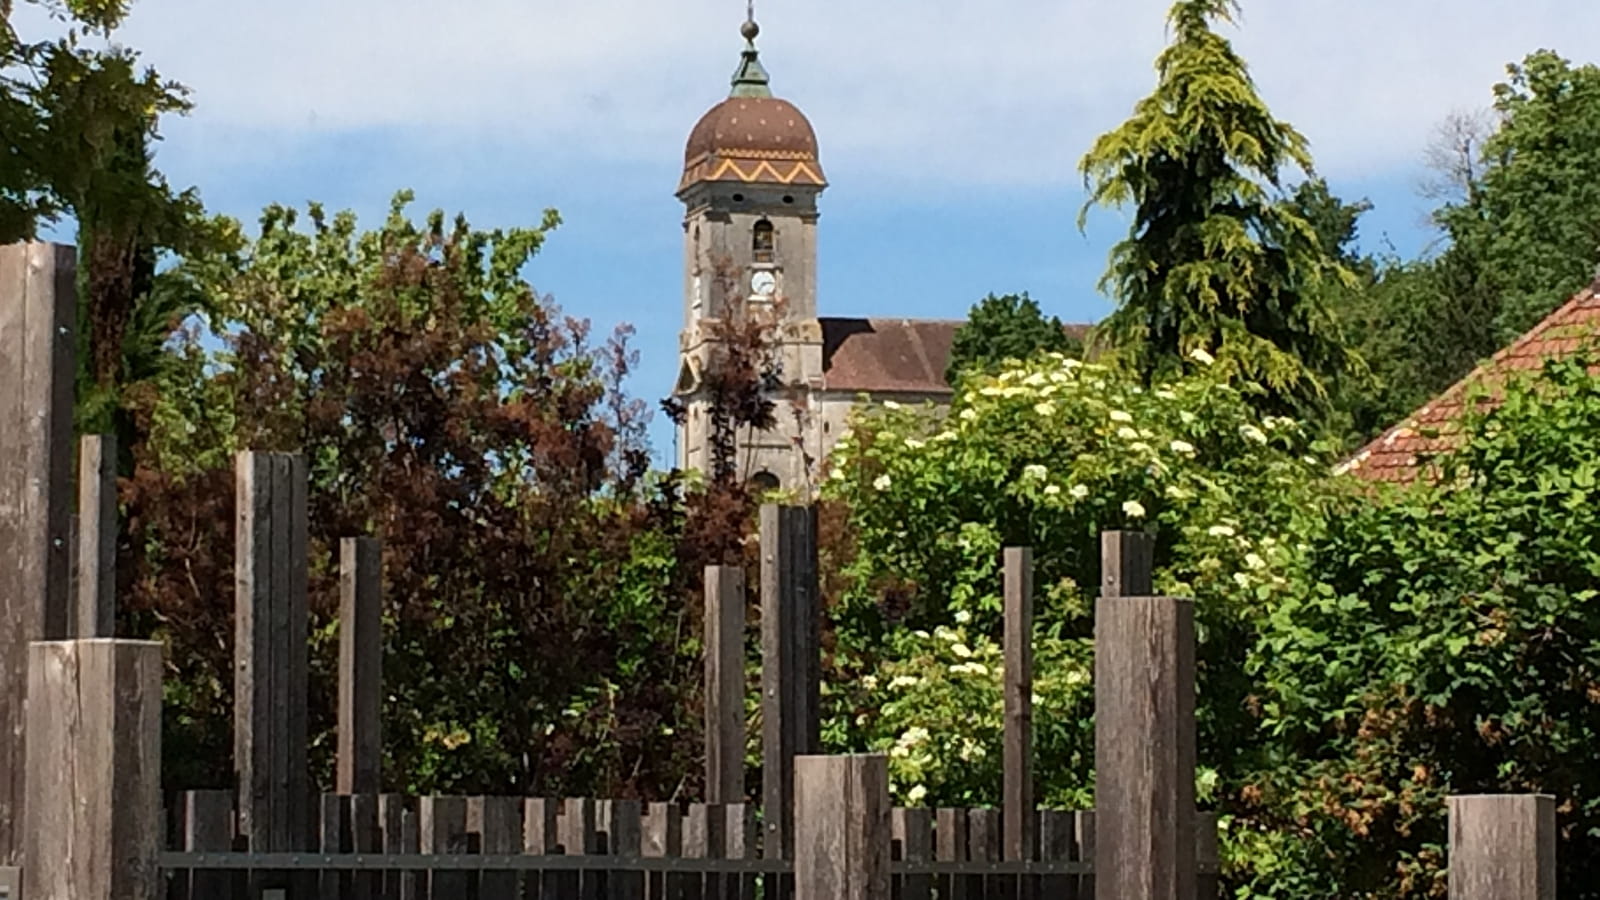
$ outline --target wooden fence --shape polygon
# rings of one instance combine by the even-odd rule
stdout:
[[[305,853],[292,854],[294,867],[316,869],[318,898],[352,898],[441,896],[441,883],[460,895],[492,900],[562,895],[624,900],[673,897],[688,900],[746,900],[792,893],[793,864],[762,857],[758,810],[753,804],[647,803],[631,800],[323,794],[318,805],[317,834]],[[893,808],[878,839],[887,850],[893,898],[929,900],[933,897],[1093,897],[1094,813],[1040,810],[1030,817],[1030,832],[1039,836],[1038,849],[1015,861],[1003,854],[1000,809]],[[246,897],[242,866],[265,866],[262,855],[240,852],[248,838],[236,832],[233,791],[191,791],[169,798],[166,841],[171,850],[163,855],[168,900]],[[1202,814],[1197,852],[1204,878],[1216,872],[1215,818]],[[441,855],[455,856],[452,869],[430,868]]]
[[[161,647],[149,642],[111,639],[114,517],[106,438],[85,437],[78,443],[78,484],[72,485],[72,248],[33,244],[0,248],[0,867],[0,900],[18,900],[16,863],[25,863],[27,900],[381,897],[744,898],[822,900],[881,898],[1103,897],[1154,900],[1215,896],[1216,820],[1194,809],[1194,612],[1187,600],[1151,596],[1152,544],[1145,533],[1110,533],[1104,537],[1101,597],[1096,605],[1096,811],[1039,811],[1032,775],[1032,556],[1026,547],[1004,551],[1004,766],[999,810],[890,809],[885,757],[819,757],[819,616],[815,510],[765,506],[760,513],[762,809],[743,796],[744,574],[720,567],[706,570],[706,803],[681,806],[618,800],[433,797],[410,799],[380,793],[381,549],[371,537],[353,536],[342,544],[336,795],[313,795],[307,768],[306,466],[297,455],[241,453],[237,462],[234,790],[160,797]],[[1451,896],[1460,900],[1554,897],[1554,803],[1549,797],[1454,797],[1451,802]]]

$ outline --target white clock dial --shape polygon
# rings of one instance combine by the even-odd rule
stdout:
[[[752,291],[756,294],[764,297],[772,295],[776,291],[777,281],[775,275],[768,271],[758,271],[752,275],[751,284]]]

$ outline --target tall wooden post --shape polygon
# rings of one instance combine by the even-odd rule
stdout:
[[[381,790],[382,616],[382,566],[380,541],[370,537],[344,538],[341,543],[340,648],[338,675],[338,705],[336,791],[341,794],[376,794]]]
[[[1031,548],[1006,548],[1003,561],[1004,583],[1004,689],[1003,826],[1004,853],[1007,861],[1033,860],[1035,843],[1032,749],[1033,745],[1032,698],[1033,690],[1033,554]]]
[[[1450,900],[1553,900],[1556,896],[1556,818],[1554,797],[1547,795],[1469,795],[1449,797],[1449,866],[1448,887]]]
[[[76,573],[73,597],[76,607],[73,612],[75,636],[81,638],[114,637],[115,600],[115,564],[117,533],[117,503],[116,480],[117,448],[115,435],[84,435],[79,442]]]
[[[888,786],[887,758],[881,755],[802,756],[795,759],[795,815],[793,829],[795,900],[887,900],[890,896],[890,849],[892,835]]]
[[[1095,644],[1096,738],[1096,847],[1094,855],[1097,893],[1122,900],[1190,900],[1196,893],[1195,728],[1194,608],[1191,601],[1158,597],[1104,596],[1096,604]]]
[[[814,507],[781,507],[767,504],[760,512],[762,637],[763,784],[765,836],[763,851],[766,858],[789,858],[792,841],[794,762],[796,756],[814,753],[819,745],[818,703],[820,683],[816,514]]]
[[[704,573],[705,625],[705,706],[706,802],[717,804],[739,803],[744,799],[745,673],[744,664],[745,588],[743,568],[732,566],[707,566]]]
[[[71,246],[41,243],[0,246],[0,561],[0,681],[0,865],[19,864],[23,845],[25,746],[24,726],[29,642],[67,637],[69,633],[71,474],[76,325],[75,252]]]
[[[237,458],[235,701],[235,764],[239,787],[239,833],[249,836],[249,849],[258,853],[304,850],[310,836],[310,795],[307,765],[307,473],[304,458],[295,455],[243,452]]]
[[[1102,564],[1101,597],[1148,596],[1153,593],[1154,539],[1149,533],[1132,531],[1107,531],[1101,535]]]
[[[163,886],[158,865],[162,834],[160,756],[162,647],[155,642],[94,639],[34,643],[30,648],[27,764],[28,810],[25,845],[25,886],[29,900],[78,900],[108,898],[123,900],[156,900]]]

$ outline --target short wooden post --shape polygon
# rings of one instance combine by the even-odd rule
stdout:
[[[888,793],[887,758],[881,755],[857,755],[849,756],[800,756],[795,759],[795,815],[793,825],[795,900],[887,900],[890,895],[890,859],[892,834]]]
[[[814,752],[819,746],[819,699],[820,677],[816,512],[813,507],[784,507],[765,505],[760,512],[762,639],[763,782],[765,838],[762,851],[765,858],[788,858],[792,842],[794,758]]]
[[[115,564],[117,535],[116,442],[114,435],[84,435],[79,442],[76,573],[73,616],[76,638],[114,637],[115,599]]]
[[[76,312],[75,249],[64,244],[26,243],[0,247],[0,561],[0,683],[0,866],[20,864],[23,845],[26,699],[29,642],[69,637],[71,478]]]
[[[1194,607],[1191,601],[1158,597],[1102,597],[1096,604],[1095,644],[1096,740],[1095,876],[1097,894],[1126,900],[1191,900],[1196,892]]]
[[[1033,678],[1033,557],[1032,548],[1013,548],[1005,549],[1003,562],[1004,582],[1004,746],[1002,795],[1004,856],[1009,862],[1034,859],[1034,803],[1032,757],[1033,735],[1032,710]]]
[[[1197,896],[1203,900],[1216,900],[1221,897],[1220,866],[1220,839],[1218,815],[1214,812],[1197,812],[1195,825],[1196,839],[1196,870]]]
[[[683,843],[682,809],[675,803],[654,802],[649,804],[641,845],[641,853],[644,857],[657,858],[676,858],[682,855]],[[673,896],[668,887],[675,887],[683,881],[682,876],[663,872],[653,872],[649,874],[648,895],[653,898],[663,898]]]
[[[235,764],[239,787],[239,830],[255,853],[304,850],[310,838],[310,793],[307,757],[308,624],[307,603],[307,474],[304,459],[295,455],[243,452],[237,458],[235,701]]]
[[[480,836],[479,852],[489,855],[516,855],[522,851],[523,833],[521,801],[514,797],[470,797],[467,802],[467,832]],[[485,871],[479,876],[478,900],[515,900],[518,896],[519,873],[512,871]]]
[[[731,566],[708,566],[704,572],[705,626],[705,709],[706,801],[710,803],[736,803],[744,799],[745,673],[744,664],[745,590],[743,569]]]
[[[447,855],[464,855],[469,851],[467,825],[467,798],[458,796],[426,796],[419,799],[420,852],[424,854]],[[434,870],[430,878],[430,896],[436,900],[466,897],[472,879],[470,873],[462,871]]]
[[[1154,538],[1148,532],[1125,531],[1107,531],[1101,537],[1102,559],[1102,574],[1101,597],[1131,596],[1137,598],[1153,594]]]
[[[341,794],[377,793],[381,790],[382,616],[382,568],[380,542],[369,536],[341,540],[340,650],[338,674],[338,707],[336,789]]]
[[[1556,896],[1556,804],[1553,795],[1469,795],[1448,797],[1449,825],[1448,887],[1450,900],[1553,900]]]
[[[27,809],[25,886],[29,900],[84,900],[88,898],[156,900],[163,886],[158,865],[163,832],[160,782],[161,720],[161,645],[154,642],[95,639],[32,643],[28,663]]]
[[[227,852],[232,849],[234,830],[233,792],[224,790],[187,791],[183,794],[185,811],[182,845],[185,850],[193,852]],[[188,897],[192,900],[230,896],[236,873],[224,871],[191,870],[186,873],[177,873],[180,884],[187,873]]]

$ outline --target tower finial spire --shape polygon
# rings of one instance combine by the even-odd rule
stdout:
[[[742,53],[742,60],[732,79],[731,97],[761,97],[770,98],[769,76],[760,62],[755,40],[761,30],[754,17],[754,0],[747,0],[747,18],[741,26],[741,35],[746,39],[746,46]]]

